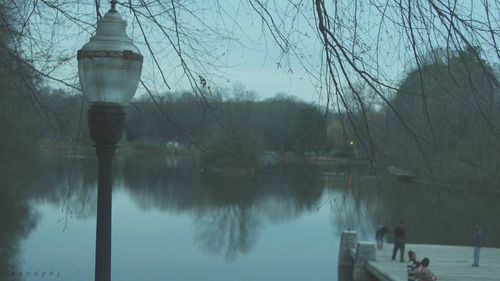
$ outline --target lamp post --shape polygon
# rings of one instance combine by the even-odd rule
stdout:
[[[91,137],[95,144],[97,157],[99,161],[98,176],[98,187],[96,237],[95,281],[111,281],[111,235],[112,177],[112,161],[117,144],[122,136],[125,119],[125,108],[132,98],[137,88],[141,72],[143,57],[138,49],[126,34],[126,23],[120,16],[115,8],[117,1],[111,1],[111,9],[97,23],[96,34],[79,50],[77,55],[80,83],[83,93],[92,104],[88,112],[88,123]]]

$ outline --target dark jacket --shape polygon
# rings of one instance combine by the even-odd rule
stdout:
[[[376,233],[376,238],[379,239],[383,239],[383,238],[387,232],[389,232],[388,228],[385,226],[379,226]]]
[[[400,224],[394,229],[395,239],[398,240],[405,240],[406,232],[404,225]]]

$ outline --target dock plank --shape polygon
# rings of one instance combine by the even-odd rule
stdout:
[[[405,251],[412,250],[417,253],[417,259],[420,260],[427,256],[430,260],[430,269],[437,277],[439,281],[500,281],[500,249],[494,248],[481,248],[480,267],[472,267],[473,257],[473,247],[457,246],[429,245],[411,244],[407,244]],[[405,263],[399,263],[399,257],[394,261],[391,260],[393,245],[387,243],[382,250],[377,250],[376,255],[376,261],[367,263],[367,269],[380,280],[385,281],[394,281],[407,280],[406,269],[407,255],[405,255]]]

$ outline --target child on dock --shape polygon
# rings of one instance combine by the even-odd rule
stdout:
[[[416,281],[416,273],[420,266],[420,264],[417,260],[417,258],[416,253],[411,250],[409,251],[408,252],[409,262],[407,263],[407,267],[408,281]]]
[[[421,265],[419,268],[416,272],[415,278],[419,281],[436,281],[437,279],[433,273],[432,273],[428,267],[430,263],[430,262],[429,258],[425,258],[421,260]]]

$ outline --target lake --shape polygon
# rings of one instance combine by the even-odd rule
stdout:
[[[474,223],[483,225],[486,246],[500,247],[499,194],[452,190],[427,183],[402,183],[383,172],[373,177],[367,167],[322,167],[301,164],[278,166],[252,177],[235,177],[203,174],[195,161],[164,156],[137,156],[132,157],[117,157],[114,168],[112,245],[112,276],[113,280],[325,280],[336,280],[339,239],[342,229],[356,229],[363,240],[372,240],[375,227],[382,222],[392,228],[402,219],[406,220],[409,243],[470,245]],[[22,173],[16,168],[2,176],[3,193],[0,202],[0,273],[12,280],[94,280],[94,268],[97,161],[93,155],[83,158],[43,157],[26,166]]]

